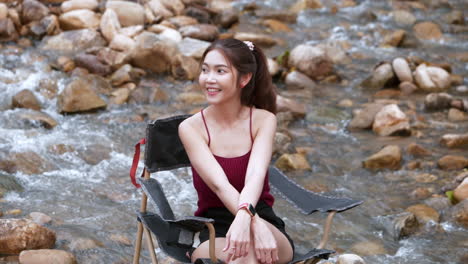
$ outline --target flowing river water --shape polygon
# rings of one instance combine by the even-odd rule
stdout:
[[[365,200],[361,206],[336,216],[329,245],[340,253],[352,252],[352,247],[361,242],[369,242],[380,247],[377,254],[363,257],[367,263],[459,263],[468,252],[468,234],[466,229],[442,217],[441,223],[429,223],[418,233],[398,241],[388,232],[384,222],[387,217],[401,213],[409,206],[422,202],[409,194],[419,187],[428,188],[435,195],[441,194],[441,188],[452,181],[458,172],[440,170],[433,166],[427,166],[417,170],[406,170],[372,172],[362,168],[362,161],[388,143],[403,147],[414,141],[434,153],[426,162],[435,162],[444,155],[451,154],[468,157],[468,151],[459,149],[452,150],[439,145],[439,138],[446,133],[465,133],[468,129],[468,122],[451,123],[443,112],[424,112],[424,94],[417,93],[397,99],[400,106],[413,107],[428,125],[419,137],[379,137],[371,131],[349,132],[346,127],[352,117],[352,108],[341,108],[336,105],[343,99],[351,99],[355,106],[372,100],[375,92],[361,88],[360,84],[379,61],[390,61],[395,57],[418,56],[428,61],[450,63],[454,74],[464,76],[463,83],[468,84],[468,60],[459,60],[459,54],[468,53],[468,32],[455,34],[444,30],[443,39],[435,41],[420,41],[415,46],[406,48],[384,48],[378,47],[385,33],[402,27],[393,23],[391,1],[362,0],[354,7],[342,8],[333,16],[328,8],[306,10],[300,13],[295,24],[290,25],[293,31],[288,33],[271,33],[273,37],[283,40],[284,44],[266,50],[269,57],[277,56],[303,42],[318,43],[332,41],[349,43],[347,52],[352,62],[334,67],[343,82],[319,83],[313,92],[287,92],[282,82],[276,82],[281,93],[307,105],[307,116],[290,124],[289,130],[294,139],[292,145],[313,149],[307,156],[312,171],[287,172],[289,176],[304,185],[325,189],[331,194]],[[55,99],[48,99],[36,89],[42,80],[55,80],[60,91],[69,78],[66,74],[51,69],[49,60],[34,47],[20,48],[13,45],[4,45],[0,52],[0,159],[4,158],[12,153],[35,152],[52,166],[47,172],[31,175],[19,172],[12,174],[1,172],[2,181],[14,181],[22,185],[5,194],[0,204],[2,212],[20,208],[21,213],[13,217],[26,217],[31,212],[42,212],[52,217],[53,221],[49,227],[57,233],[56,248],[72,251],[80,263],[131,263],[136,229],[135,211],[139,208],[140,193],[132,186],[128,177],[135,143],[144,136],[146,123],[155,118],[186,113],[199,106],[188,106],[176,101],[176,97],[191,82],[171,81],[163,76],[147,75],[144,79],[155,80],[170,97],[167,103],[114,105],[96,113],[64,115],[58,113]],[[285,220],[289,232],[301,251],[318,245],[325,215],[304,216],[279,196],[274,207]],[[156,174],[164,186],[170,202],[178,215],[191,215],[195,209],[196,196],[188,169],[180,169],[175,171]],[[22,110],[10,109],[11,97],[23,89],[30,89],[41,100],[43,111],[58,121],[58,125],[50,130],[23,121],[19,116]],[[430,20],[442,23],[441,17],[452,10],[443,6],[426,10],[414,10],[417,20]],[[256,2],[260,9],[282,10],[289,7],[294,1],[269,0]],[[265,31],[248,12],[242,16],[238,30]],[[448,1],[455,9],[468,11],[468,4],[465,0]],[[436,176],[430,181],[418,181],[417,175],[428,173]],[[468,94],[450,90],[454,96],[467,99]],[[76,241],[90,241],[95,244],[88,249]],[[141,263],[150,263],[149,255],[145,250]],[[403,164],[414,159],[403,151]],[[238,1],[237,7],[253,1]],[[321,1],[326,5],[341,1]],[[69,151],[56,151],[64,145]]]

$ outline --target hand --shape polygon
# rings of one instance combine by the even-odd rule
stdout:
[[[258,261],[263,264],[270,264],[275,263],[279,260],[277,244],[274,235],[268,227],[264,220],[258,217],[257,217],[252,220],[252,231],[254,239],[255,253]]]
[[[228,251],[227,263],[236,259],[240,257],[244,257],[248,255],[250,244],[250,228],[251,216],[244,210],[239,210],[227,233],[226,238],[226,245],[223,251]]]

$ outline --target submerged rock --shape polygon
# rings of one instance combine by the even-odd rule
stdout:
[[[19,260],[21,264],[40,264],[44,263],[51,264],[77,264],[75,257],[70,253],[62,250],[52,249],[42,249],[38,250],[25,250],[21,252],[19,256]]]
[[[464,199],[464,200],[452,207],[449,213],[449,217],[451,220],[456,222],[466,228],[468,228],[468,199]]]
[[[411,213],[415,215],[417,219],[420,223],[424,224],[430,221],[437,223],[439,222],[440,216],[438,212],[434,209],[424,204],[416,204],[418,205],[414,205],[407,208],[406,211]]]
[[[49,115],[43,112],[36,111],[32,110],[25,110],[27,111],[22,111],[17,114],[18,119],[22,120],[22,121],[26,122],[34,127],[44,127],[48,129],[51,129],[57,126],[57,121]]]
[[[400,168],[401,166],[402,155],[401,152],[400,147],[394,145],[390,145],[385,147],[377,153],[367,158],[363,163],[364,168],[376,170],[381,169],[391,169],[395,170]]]
[[[81,79],[75,79],[65,87],[65,89],[58,95],[58,99],[57,101],[59,112],[64,113],[72,113],[89,111],[107,107],[106,102],[101,99],[92,89],[89,83]]]
[[[12,99],[12,104],[13,108],[26,108],[35,110],[39,110],[41,109],[41,105],[35,94],[29,90],[25,89],[16,94]]]

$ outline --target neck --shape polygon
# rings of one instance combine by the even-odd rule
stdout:
[[[218,124],[223,124],[227,126],[231,125],[237,121],[244,118],[243,117],[244,113],[245,115],[245,110],[247,107],[243,105],[239,102],[234,102],[230,104],[226,104],[212,105],[207,109],[210,113],[211,116],[215,119]]]

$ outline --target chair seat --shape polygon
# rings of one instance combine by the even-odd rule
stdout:
[[[331,253],[332,254],[336,252],[332,250],[322,249],[318,249],[314,248],[307,253],[305,254],[300,254],[296,252],[295,253],[293,259],[289,264],[293,264],[296,263],[310,259],[317,258],[324,259],[328,259]]]

